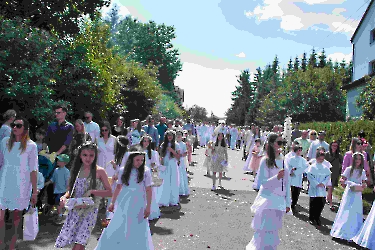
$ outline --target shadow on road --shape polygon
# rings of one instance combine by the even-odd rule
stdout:
[[[223,195],[228,196],[230,197],[235,195],[236,194],[230,191],[232,190],[222,189],[217,189],[212,192],[215,192],[216,194],[220,194]]]

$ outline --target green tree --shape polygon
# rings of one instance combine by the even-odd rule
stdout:
[[[323,68],[327,65],[326,57],[324,47],[320,55],[319,56],[319,63],[318,67]]]
[[[307,60],[306,53],[303,53],[303,56],[301,62],[301,67],[302,71],[305,71],[307,68]]]
[[[206,108],[198,106],[196,104],[189,108],[187,113],[189,117],[196,121],[205,121],[209,118],[207,116],[208,114]]]
[[[315,68],[317,65],[317,61],[316,57],[317,55],[315,49],[313,48],[308,61],[308,66]]]
[[[363,118],[371,120],[374,120],[375,108],[375,77],[371,77],[371,79],[369,75],[365,76],[365,80],[366,84],[364,88],[356,101],[357,102],[357,106],[363,110]]]
[[[111,0],[92,0],[88,1],[84,0],[51,0],[35,1],[14,0],[10,1],[0,1],[0,14],[6,19],[13,19],[14,17],[18,17],[23,20],[31,20],[28,22],[30,26],[40,28],[49,31],[55,31],[59,34],[65,35],[68,34],[76,34],[80,32],[79,24],[79,20],[82,16],[89,15],[93,18],[96,13],[99,12],[100,8],[104,6],[109,6]]]

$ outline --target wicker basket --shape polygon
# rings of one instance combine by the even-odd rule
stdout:
[[[158,171],[157,168],[153,168],[152,171],[152,177],[153,185],[151,186],[156,187],[160,187],[162,185],[163,181],[163,179],[159,177]]]

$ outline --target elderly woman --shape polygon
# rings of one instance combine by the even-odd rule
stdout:
[[[27,209],[30,203],[30,197],[32,205],[35,205],[37,201],[37,182],[38,162],[37,147],[36,143],[31,140],[29,136],[29,124],[27,120],[23,118],[15,118],[14,122],[9,125],[12,129],[10,137],[6,137],[1,141],[0,148],[0,246],[4,244],[5,228],[5,212],[7,210],[13,213],[13,224],[11,232],[12,236],[9,249],[15,249],[17,237],[17,228],[21,221],[23,210]]]

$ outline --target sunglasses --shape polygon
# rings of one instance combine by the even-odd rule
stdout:
[[[63,112],[55,112],[55,114],[59,115],[60,114]]]
[[[89,119],[91,117],[85,117],[85,119]]]
[[[23,127],[25,125],[18,123],[12,123],[10,124],[11,128],[14,128],[15,127],[19,129]]]
[[[277,144],[280,146],[286,143],[287,142],[281,141],[277,141]]]
[[[358,142],[355,144],[359,145],[363,145],[362,142]]]
[[[312,133],[309,135],[316,135],[316,133]]]
[[[107,129],[101,129],[102,132],[106,132],[110,130]]]

